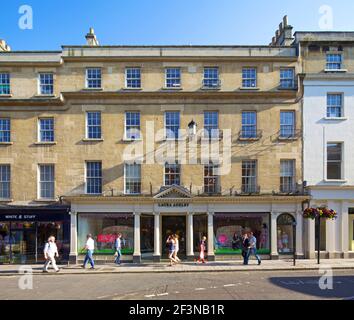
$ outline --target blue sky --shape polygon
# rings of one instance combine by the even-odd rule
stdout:
[[[173,1],[163,0],[22,0],[12,0],[1,4],[0,38],[5,39],[14,50],[60,50],[61,45],[78,45],[85,44],[84,36],[87,32],[90,26],[94,27],[100,43],[104,45],[144,45],[191,44],[195,45],[222,44],[268,44],[282,18],[286,13],[289,17],[289,23],[293,25],[295,30],[320,30],[319,25],[320,14],[318,9],[323,5],[329,5],[333,8],[334,24],[334,30],[354,30],[354,0],[299,0],[295,1],[283,0],[177,0]],[[33,30],[21,30],[18,25],[20,16],[19,7],[24,4],[32,6],[33,12]]]

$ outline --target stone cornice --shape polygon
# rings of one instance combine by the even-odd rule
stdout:
[[[179,99],[184,98],[205,98],[228,99],[232,98],[236,99],[240,98],[255,99],[259,98],[278,99],[296,99],[298,94],[297,90],[287,90],[265,91],[249,91],[245,90],[225,91],[205,91],[201,90],[197,91],[177,91],[179,92],[171,91],[138,91],[120,90],[118,91],[101,91],[97,92],[95,91],[91,92],[87,91],[62,92],[63,96],[68,99],[102,99],[135,98],[175,98]]]
[[[263,196],[246,196],[224,197],[204,197],[182,198],[155,199],[151,197],[138,196],[134,197],[126,196],[112,197],[98,196],[67,196],[63,199],[72,203],[86,203],[91,204],[100,202],[101,203],[109,203],[114,202],[124,204],[147,204],[170,203],[181,203],[200,204],[204,203],[219,204],[248,203],[258,203],[273,202],[277,203],[296,202],[300,202],[310,200],[310,196],[269,196],[265,195]]]

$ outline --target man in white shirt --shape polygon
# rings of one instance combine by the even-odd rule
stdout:
[[[91,265],[91,269],[94,269],[94,262],[93,258],[94,246],[94,239],[93,239],[91,234],[88,234],[86,244],[84,249],[87,250],[83,265],[82,267],[85,268],[88,261]]]
[[[55,257],[59,257],[58,250],[55,242],[55,238],[54,236],[50,236],[48,239],[48,241],[45,245],[44,252],[44,256],[46,260],[45,264],[44,265],[43,272],[47,273],[49,265],[52,264],[53,267],[56,272],[58,272],[60,271],[56,264],[56,262]]]
[[[115,251],[116,256],[115,263],[119,265],[121,265],[121,260],[122,252],[121,254],[122,243],[121,238],[122,236],[119,232],[118,234],[115,243]]]

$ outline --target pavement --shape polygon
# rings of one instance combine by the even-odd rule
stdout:
[[[29,265],[25,268],[31,267],[33,274],[46,276],[49,275],[68,275],[111,274],[134,274],[157,273],[191,273],[214,272],[233,272],[256,271],[260,272],[275,271],[305,271],[318,270],[321,268],[330,268],[333,270],[354,270],[354,259],[335,259],[331,260],[322,260],[319,266],[316,260],[297,260],[295,267],[292,260],[263,260],[259,267],[256,260],[251,260],[249,266],[244,266],[241,261],[223,261],[209,262],[202,264],[191,262],[184,262],[170,267],[168,262],[154,263],[147,262],[139,264],[125,263],[120,266],[113,264],[96,265],[96,269],[91,270],[88,265],[85,270],[79,265],[60,265],[60,273],[55,273],[51,268],[48,273],[42,273],[42,265]],[[25,273],[23,265],[0,265],[0,276],[11,276]]]

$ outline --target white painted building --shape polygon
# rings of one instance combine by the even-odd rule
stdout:
[[[300,40],[309,41],[304,39],[301,32],[296,38],[302,46],[301,50],[304,52],[304,46],[312,47],[313,52],[317,50],[317,56],[323,55],[323,60],[317,58],[317,63],[323,62],[323,68],[322,72],[316,72],[316,66],[312,67],[311,72],[305,69],[303,107],[303,137],[304,141],[303,156],[304,179],[305,180],[312,199],[309,206],[326,206],[337,211],[339,217],[335,220],[322,221],[320,242],[321,256],[328,258],[343,258],[354,257],[354,233],[353,229],[354,217],[354,74],[346,69],[352,62],[346,61],[349,49],[348,39],[344,40],[336,34],[336,38],[344,42],[332,42],[330,33],[310,33],[311,42],[304,44]],[[314,221],[305,221],[305,257],[312,258],[316,257],[317,243],[317,234]],[[337,57],[339,62],[333,69],[329,70],[329,55]],[[311,51],[306,57],[311,61]],[[331,41],[332,46],[325,40]]]

